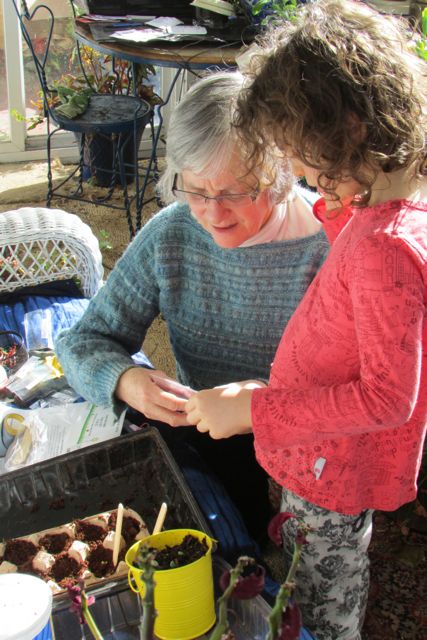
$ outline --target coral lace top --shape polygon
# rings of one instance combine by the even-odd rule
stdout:
[[[326,230],[330,239],[337,235],[329,255],[285,329],[272,366],[269,388],[254,390],[252,402],[253,430],[258,461],[279,484],[307,500],[328,509],[353,515],[366,508],[391,510],[415,498],[417,473],[420,465],[427,418],[427,340],[426,318],[427,298],[427,203],[396,200],[347,212],[343,219],[345,227]],[[321,217],[323,204],[321,200],[314,209]]]

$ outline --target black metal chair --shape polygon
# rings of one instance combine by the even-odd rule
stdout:
[[[86,111],[75,117],[69,117],[58,111],[58,106],[53,99],[59,93],[54,85],[49,84],[47,77],[49,56],[54,30],[55,19],[52,11],[48,6],[41,4],[29,11],[26,1],[12,0],[20,25],[23,38],[27,45],[33,59],[42,92],[44,116],[47,124],[47,148],[48,180],[47,207],[50,207],[52,199],[56,197],[99,204],[113,208],[125,210],[131,239],[137,230],[132,220],[132,206],[136,208],[136,221],[140,220],[142,207],[147,201],[142,199],[140,184],[147,183],[147,175],[142,180],[143,170],[139,165],[138,148],[145,125],[150,124],[153,138],[153,110],[148,102],[134,95],[129,95],[130,83],[129,81],[126,94],[98,93],[93,88],[82,63],[80,49],[77,43],[78,60],[90,94]],[[52,138],[59,131],[73,132],[78,140],[79,148],[79,161],[77,166],[54,187],[52,173]],[[43,17],[47,23],[47,35],[43,49],[40,53],[40,42],[35,50],[28,26],[39,11],[44,11]],[[96,198],[85,196],[84,180],[91,175],[95,175],[100,185],[105,186],[107,190],[106,196]],[[121,186],[123,193],[123,206],[110,201],[117,184]],[[135,192],[131,195],[127,184],[135,180]],[[63,189],[68,182],[72,187],[70,191]]]

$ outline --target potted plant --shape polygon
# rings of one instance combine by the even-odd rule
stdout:
[[[300,0],[240,0],[240,3],[247,18],[252,25],[258,29],[261,29],[271,24],[285,20],[293,20]]]
[[[136,72],[135,78],[130,78],[130,63],[120,59],[113,60],[112,55],[103,55],[86,45],[79,48],[75,47],[66,73],[53,83],[49,104],[59,113],[71,119],[84,113],[88,105],[91,96],[97,94],[111,94],[118,95],[135,94],[149,103],[152,108],[162,102],[161,98],[154,92],[152,80],[156,72],[153,66],[148,64],[133,65]],[[111,181],[111,173],[113,166],[113,155],[111,139],[95,134],[86,136],[84,154],[85,164],[87,168],[84,179],[95,177],[98,186],[109,186]],[[46,114],[43,92],[40,91],[39,99],[30,101],[37,113],[28,120],[28,129],[33,129],[45,120]],[[127,165],[132,165],[133,140],[129,137],[124,146],[124,160]],[[128,183],[134,179],[133,170],[129,169],[126,174]],[[144,126],[137,131],[137,147],[141,140]]]

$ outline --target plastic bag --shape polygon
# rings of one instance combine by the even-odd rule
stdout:
[[[2,417],[2,429],[15,437],[7,449],[4,461],[4,471],[10,471],[90,445],[120,435],[125,415],[125,409],[118,419],[112,409],[99,407],[88,402],[82,402],[59,406],[29,410],[12,409],[6,405],[0,406],[0,417]]]

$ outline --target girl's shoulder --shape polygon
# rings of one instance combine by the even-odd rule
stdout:
[[[362,245],[376,247],[376,251],[387,252],[403,249],[423,270],[427,270],[427,201],[413,201],[402,199],[397,199],[355,210],[351,223],[348,227],[349,232],[346,236],[355,254],[359,253]]]

